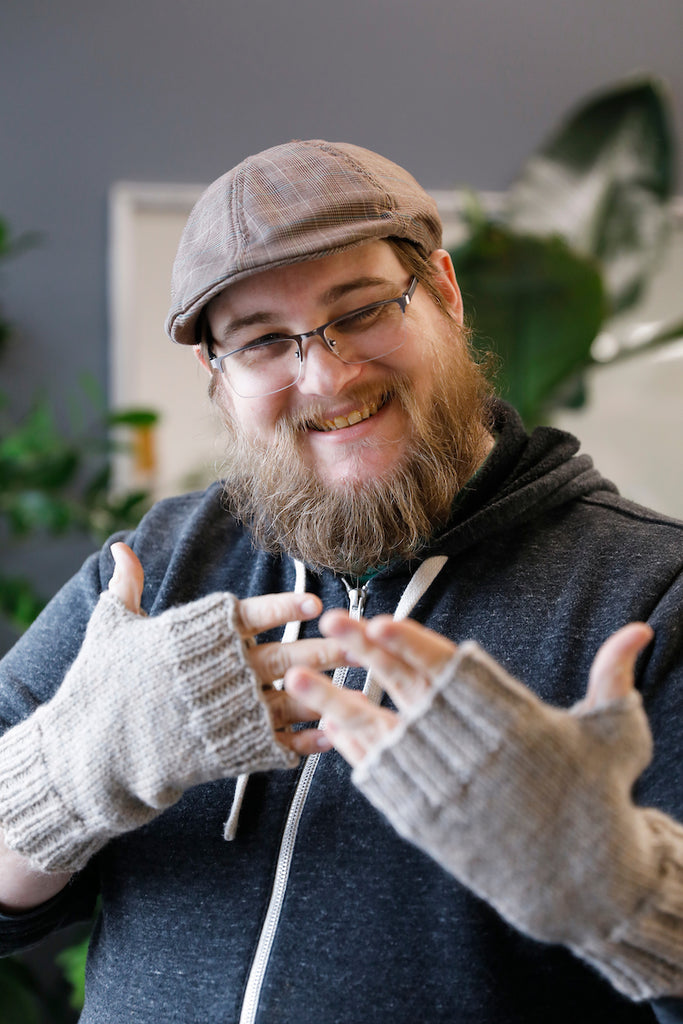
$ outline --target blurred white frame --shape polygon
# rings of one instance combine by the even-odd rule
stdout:
[[[119,486],[149,486],[156,499],[203,485],[215,476],[216,438],[219,432],[206,395],[207,377],[190,348],[172,345],[162,329],[168,309],[171,268],[177,245],[191,208],[203,189],[199,186],[118,183],[112,188],[109,201],[109,310],[110,332],[109,365],[109,401],[113,409],[148,408],[159,413],[159,423],[153,434],[154,466],[144,466],[132,455],[117,458],[114,473]]]
[[[160,412],[160,422],[154,433],[155,459],[151,470],[125,455],[118,459],[116,471],[119,484],[148,486],[157,498],[205,485],[220,473],[220,429],[206,397],[207,378],[190,349],[173,345],[162,330],[168,308],[171,267],[178,241],[192,206],[204,188],[200,185],[139,184],[122,182],[112,187],[109,207],[110,401],[113,408],[147,407]],[[612,478],[627,497],[683,519],[683,474],[681,470],[681,438],[683,434],[683,341],[656,352],[590,371],[589,380],[590,401],[584,410],[557,412],[554,423],[575,433],[605,476]],[[674,234],[665,258],[640,306],[609,327],[622,339],[642,325],[683,315],[683,198],[673,205]],[[457,238],[462,195],[455,191],[433,192],[444,220],[445,244],[453,245]],[[493,208],[502,200],[498,194],[485,194],[482,199]]]

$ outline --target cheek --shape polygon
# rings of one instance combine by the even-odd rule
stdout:
[[[226,409],[233,421],[241,430],[246,437],[253,438],[265,438],[271,435],[284,404],[280,396],[276,395],[258,399],[246,399],[236,396],[226,385]]]
[[[235,394],[223,374],[213,371],[208,390],[209,397],[218,407],[223,415],[248,436],[256,436],[262,432],[261,427],[266,427],[277,418],[282,402],[279,395],[271,396],[259,399],[246,399]]]

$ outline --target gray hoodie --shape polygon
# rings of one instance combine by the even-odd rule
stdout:
[[[0,950],[8,953],[92,912],[98,892],[102,897],[93,935],[83,1022],[296,1022],[500,1024],[683,1021],[683,1001],[665,1000],[654,1006],[629,1002],[565,949],[524,938],[422,852],[401,839],[352,784],[347,765],[334,751],[292,770],[252,775],[246,782],[234,840],[223,840],[223,825],[235,798],[235,779],[195,787],[149,825],[112,841],[62,894],[34,912],[0,919]],[[657,636],[639,663],[638,680],[655,738],[655,758],[639,784],[637,799],[683,820],[683,790],[678,738],[683,682],[683,525],[627,502],[599,474],[571,436],[546,427],[527,436],[515,412],[497,403],[497,447],[456,503],[450,523],[418,561],[391,565],[369,581],[363,614],[391,613],[409,597],[410,615],[457,642],[473,638],[509,671],[551,704],[566,708],[582,696],[593,656],[608,634],[634,618],[650,621]],[[220,589],[240,596],[295,589],[297,568],[291,560],[254,551],[248,536],[223,510],[219,484],[200,494],[187,495],[157,504],[128,540],[146,568],[143,606],[150,615]],[[80,647],[87,621],[113,570],[108,544],[64,588],[0,666],[0,729],[10,728],[53,693]],[[347,605],[347,586],[335,575],[306,573],[305,588],[320,594],[325,608]],[[437,576],[416,586],[422,560],[447,559]],[[351,669],[346,685],[363,687],[363,672]],[[303,625],[301,636],[317,634],[313,623]]]

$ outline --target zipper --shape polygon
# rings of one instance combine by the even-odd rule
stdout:
[[[349,611],[352,618],[357,620],[362,618],[367,600],[368,583],[354,587],[342,576],[342,581],[346,589],[349,602]]]
[[[254,1024],[258,1008],[262,986],[265,976],[283,905],[300,822],[321,753],[306,757],[290,807],[281,842],[270,900],[245,989],[239,1024]],[[367,599],[368,583],[353,587],[342,577],[349,601],[349,614],[358,621],[363,615]],[[334,670],[333,683],[338,686],[344,685],[348,671],[347,666]]]

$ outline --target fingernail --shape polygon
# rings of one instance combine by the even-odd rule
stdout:
[[[332,749],[333,745],[327,737],[323,735],[316,740],[316,744],[317,748],[321,751],[328,751]]]
[[[319,606],[317,601],[313,598],[309,597],[304,600],[301,605],[301,610],[304,614],[309,615],[314,615],[317,613]]]
[[[295,690],[297,692],[304,692],[310,689],[310,680],[305,676],[295,675],[297,676],[287,676],[288,688]]]

